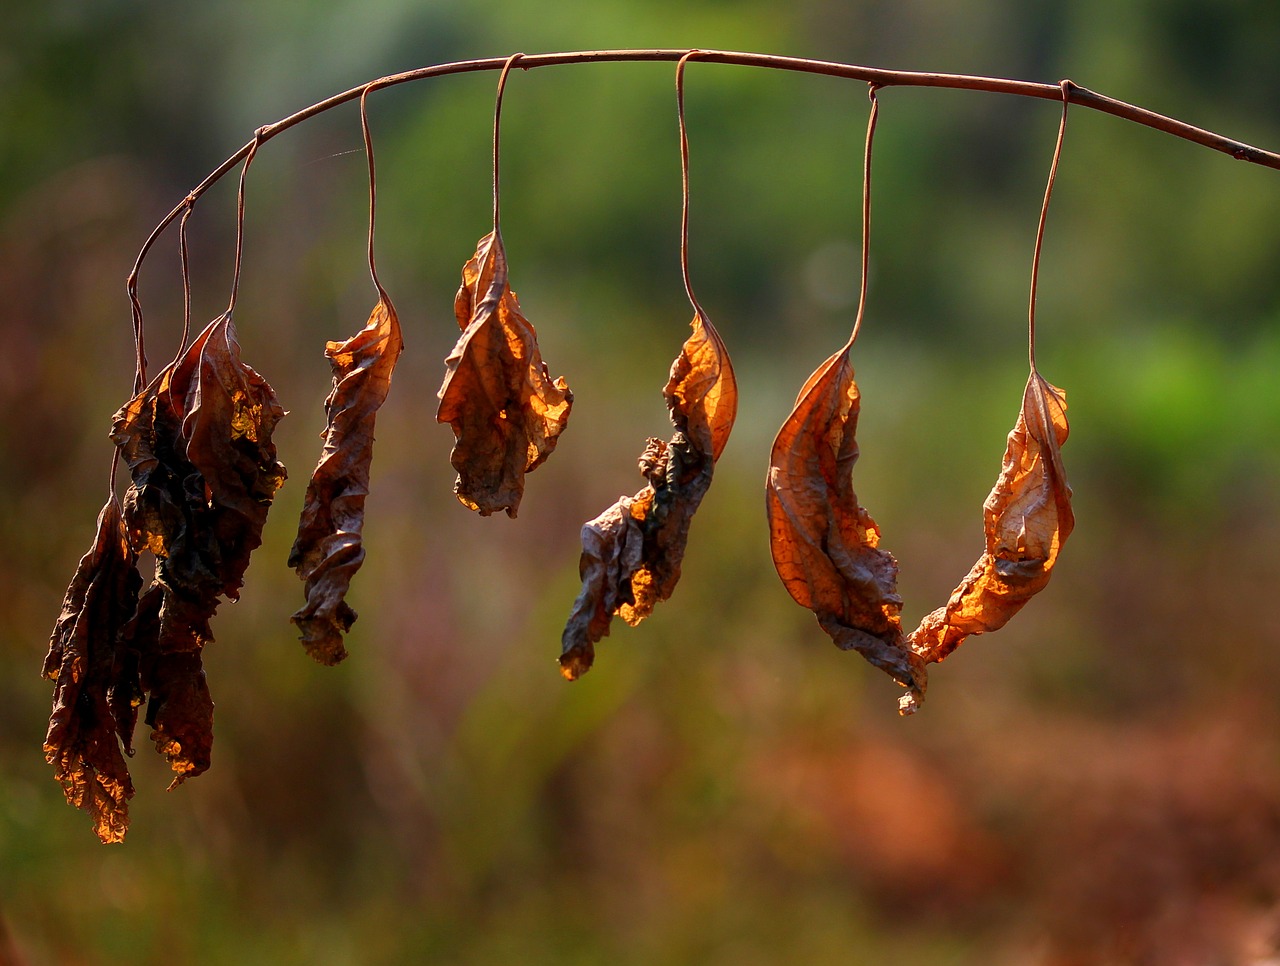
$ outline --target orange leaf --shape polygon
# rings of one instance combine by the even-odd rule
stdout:
[[[896,590],[897,562],[891,554],[879,548],[880,533],[874,521],[857,500],[851,473],[860,452],[855,438],[860,399],[850,360],[851,344],[828,359],[804,384],[793,411],[774,440],[767,484],[767,506],[773,559],[779,576],[794,600],[811,610],[839,648],[856,650],[920,699],[927,685],[924,664],[907,648],[899,618],[902,602]]]
[[[1065,395],[1033,370],[1026,386],[1019,418],[1009,438],[1000,476],[984,504],[985,552],[944,605],[925,617],[910,639],[912,649],[929,663],[943,660],[969,635],[993,631],[1003,626],[1026,602],[1047,584],[1059,551],[1074,527],[1070,489],[1065,478],[1060,449],[1068,435]]]
[[[318,662],[332,666],[347,656],[342,636],[358,616],[344,600],[351,580],[364,561],[362,531],[372,455],[376,414],[388,395],[393,371],[404,342],[392,302],[383,294],[363,329],[345,342],[327,342],[326,353],[333,369],[333,387],[325,402],[327,422],[322,453],[308,487],[297,534],[288,562],[306,582],[306,604],[290,618],[301,630],[304,647]]]
[[[519,304],[509,285],[507,261],[500,237],[495,231],[480,239],[475,255],[465,264],[454,308],[462,334],[446,362],[447,371],[439,395],[438,422],[450,422],[456,440],[450,461],[459,474],[454,491],[463,504],[486,516],[500,509],[515,517],[523,492],[525,474],[540,465],[553,450],[568,421],[573,397],[563,377],[552,380],[541,357],[532,325],[521,314]]]
[[[693,330],[671,368],[664,395],[676,430],[668,443],[650,437],[638,463],[649,484],[630,498],[624,497],[582,529],[581,590],[564,630],[560,663],[563,676],[573,681],[592,666],[595,643],[608,634],[614,614],[633,626],[639,624],[659,602],[670,597],[678,581],[692,518],[710,485],[715,464],[730,435],[738,406],[736,381],[726,349],[711,323],[699,311],[691,323]]]

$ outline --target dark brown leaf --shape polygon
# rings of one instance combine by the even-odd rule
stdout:
[[[811,610],[839,648],[856,650],[910,691],[907,697],[921,698],[927,682],[924,664],[907,648],[899,617],[902,601],[896,590],[897,562],[891,554],[879,547],[880,533],[873,519],[859,503],[853,486],[852,471],[860,452],[855,437],[861,399],[850,362],[851,344],[828,359],[806,382],[791,413],[773,443],[767,486],[767,506],[773,559],[779,576],[794,600]]]
[[[328,342],[325,350],[333,371],[333,388],[325,402],[327,422],[322,453],[310,481],[289,563],[306,583],[306,604],[290,618],[302,630],[302,640],[309,654],[322,664],[334,665],[347,656],[342,637],[358,616],[344,600],[351,580],[364,561],[362,538],[365,502],[368,492],[376,413],[388,395],[393,371],[403,345],[399,322],[390,300],[383,294],[363,329],[345,342]]]
[[[121,750],[121,741],[130,752],[136,709],[141,700],[137,660],[131,658],[121,640],[122,630],[134,611],[141,582],[117,502],[113,499],[100,511],[94,545],[80,561],[66,594],[44,665],[44,674],[55,682],[52,710],[44,750],[69,803],[88,812],[102,842],[121,842],[129,826],[128,801],[135,792]]]
[[[651,437],[638,463],[649,484],[631,498],[621,497],[617,503],[582,528],[581,586],[562,638],[561,671],[571,681],[589,669],[594,659],[594,644],[607,634],[614,614],[634,626],[650,614],[657,603],[670,597],[679,579],[690,523],[710,484],[715,463],[727,442],[737,411],[737,385],[727,351],[711,323],[699,312],[691,323],[693,331],[672,366],[664,394],[676,430],[668,444]]]
[[[1074,519],[1070,504],[1071,494],[1062,465],[1061,446],[1068,437],[1065,395],[1033,371],[1027,383],[1019,417],[1009,438],[1000,476],[984,504],[985,552],[954,592],[946,605],[926,616],[910,639],[912,649],[928,662],[941,661],[969,636],[999,629],[1047,583],[1061,547],[1073,529]]]
[[[259,546],[270,503],[286,476],[270,437],[283,412],[266,380],[242,362],[230,315],[224,315],[205,328],[181,357],[116,414],[112,436],[129,466],[133,482],[126,495],[124,518],[134,551],[149,550],[157,557],[155,584],[144,598],[129,634],[140,657],[143,687],[152,693],[147,717],[156,747],[169,761],[180,782],[207,769],[212,738],[212,708],[200,663],[200,649],[213,638],[208,624],[222,598],[237,599],[251,552]]]
[[[495,232],[481,238],[474,256],[463,266],[462,283],[455,300],[455,311],[462,334],[446,362],[447,370],[439,395],[438,422],[450,422],[456,440],[450,461],[459,474],[454,488],[460,502],[486,516],[500,509],[515,517],[523,492],[525,474],[540,465],[553,450],[568,421],[573,398],[563,377],[552,380],[541,357],[532,325],[524,318],[508,282],[508,268],[500,236]]]

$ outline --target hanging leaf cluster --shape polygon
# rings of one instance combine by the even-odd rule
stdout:
[[[258,133],[241,169],[235,275],[230,306],[189,343],[152,380],[146,380],[140,306],[134,298],[138,363],[134,395],[116,412],[110,437],[130,479],[122,499],[113,485],[90,550],[81,559],[66,593],[43,668],[55,687],[45,753],[70,803],[86,811],[104,843],[124,838],[133,788],[127,766],[140,713],[179,784],[211,766],[213,706],[202,659],[219,603],[237,599],[275,494],[287,478],[271,437],[284,412],[267,380],[243,362],[232,317],[242,257],[245,176],[262,132]],[[996,485],[984,505],[985,552],[946,602],[907,634],[897,587],[898,565],[854,489],[860,395],[851,358],[866,306],[871,146],[878,107],[873,90],[864,164],[862,290],[853,333],[804,383],[770,453],[765,495],[772,556],[783,585],[841,649],[856,651],[907,690],[900,709],[914,712],[927,690],[927,665],[943,660],[969,635],[998,630],[1046,583],[1074,523],[1060,451],[1068,433],[1064,394],[1039,376],[1034,359],[1034,278],[1030,327],[1031,373]],[[615,616],[635,627],[672,595],[679,580],[694,516],[707,495],[738,412],[738,388],[726,345],[694,295],[689,269],[689,154],[684,112],[684,73],[692,53],[679,60],[676,82],[683,185],[680,267],[694,317],[662,391],[673,429],[667,439],[648,438],[637,461],[644,484],[582,526],[581,591],[569,609],[558,660],[563,677],[574,681],[590,669]],[[436,418],[452,430],[456,498],[479,515],[517,515],[528,475],[552,455],[568,423],[574,397],[563,377],[552,377],[513,290],[499,223],[499,121],[505,81],[519,54],[501,72],[494,116],[493,225],[465,264],[453,309],[460,335],[446,361]],[[340,663],[356,613],[345,599],[365,557],[363,537],[377,415],[387,397],[404,343],[398,315],[378,276],[374,253],[376,178],[366,102],[377,81],[361,92],[361,122],[369,168],[368,268],[378,297],[363,329],[323,350],[331,370],[320,456],[309,479],[289,563],[303,582],[304,603],[292,616],[307,654],[323,665]],[[191,312],[185,233],[189,199],[180,237],[188,320]],[[143,557],[154,562],[150,584],[143,590]]]
[[[271,437],[284,412],[267,382],[242,361],[230,313],[211,322],[182,354],[115,414],[112,437],[132,477],[121,507],[113,498],[101,512],[93,548],[81,561],[67,593],[43,669],[55,681],[54,708],[44,749],[70,802],[88,810],[103,841],[119,840],[127,826],[127,802],[133,791],[118,745],[131,755],[138,710],[144,701],[153,744],[175,772],[174,786],[210,767],[213,707],[202,661],[203,648],[214,639],[209,623],[222,599],[237,600],[250,555],[259,545],[270,504],[286,476]],[[145,593],[135,564],[144,551],[155,557],[155,575]]]
[[[941,662],[969,636],[999,629],[1047,584],[1059,552],[1075,523],[1060,449],[1068,434],[1065,394],[1044,380],[1035,366],[1035,311],[1039,261],[1047,211],[1065,134],[1067,101],[1065,81],[1063,111],[1040,219],[1033,259],[1028,335],[1031,370],[1016,424],[1010,435],[1000,474],[984,505],[985,551],[943,606],[928,614],[910,635],[902,630],[897,559],[880,546],[881,532],[853,489],[852,472],[860,451],[855,437],[861,400],[850,358],[866,306],[872,143],[879,109],[873,86],[864,161],[862,286],[857,319],[848,342],[806,381],[772,448],[767,488],[771,549],[776,569],[792,598],[813,611],[820,625],[840,649],[856,651],[907,690],[898,705],[904,715],[918,710],[927,689],[927,664]]]

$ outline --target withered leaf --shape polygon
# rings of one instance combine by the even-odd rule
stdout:
[[[325,402],[327,422],[322,453],[309,483],[296,537],[288,562],[305,582],[306,604],[290,618],[301,630],[306,651],[321,664],[334,665],[348,656],[342,638],[358,615],[344,600],[352,578],[365,559],[362,537],[365,503],[368,493],[376,414],[387,397],[394,368],[403,346],[400,324],[390,300],[383,293],[362,330],[344,342],[328,342],[325,350],[333,371],[333,387]]]
[[[462,283],[455,300],[455,312],[462,333],[446,363],[447,370],[439,395],[438,422],[449,422],[456,438],[450,461],[459,474],[454,488],[460,502],[486,516],[501,509],[514,518],[524,490],[524,476],[548,458],[568,422],[573,397],[563,377],[552,380],[542,359],[533,327],[521,314],[519,304],[508,283],[508,267],[500,236],[496,231],[483,237],[462,271]]]
[[[589,669],[594,659],[594,644],[607,635],[614,614],[634,627],[650,614],[657,603],[670,597],[678,581],[690,524],[711,482],[714,466],[730,435],[738,406],[736,381],[726,348],[714,328],[699,310],[691,323],[693,330],[671,368],[664,394],[675,431],[668,443],[650,437],[638,463],[648,484],[631,498],[624,497],[582,528],[581,590],[573,606],[562,637],[561,671],[571,681]]]
[[[767,485],[767,507],[772,555],[778,574],[794,600],[813,611],[819,623],[840,649],[853,649],[887,673],[919,700],[928,684],[924,664],[907,646],[899,618],[902,602],[896,588],[898,566],[894,556],[879,547],[880,531],[869,514],[859,503],[853,485],[852,470],[860,452],[855,438],[861,400],[850,359],[851,343],[814,371],[801,390],[794,408],[773,442]]]
[[[270,503],[287,475],[270,437],[283,412],[269,384],[242,360],[230,314],[213,320],[181,355],[115,415],[112,436],[130,469],[132,483],[125,497],[124,518],[133,551],[150,550],[157,558],[155,583],[140,603],[128,633],[140,656],[142,685],[151,695],[147,718],[154,742],[176,773],[175,784],[208,768],[212,736],[212,709],[201,665],[201,648],[212,639],[209,623],[222,597],[237,600],[252,550],[258,548]]]
[[[1059,552],[1074,526],[1071,498],[1061,459],[1061,447],[1068,435],[1065,395],[1033,370],[1028,380],[1016,425],[1009,435],[1000,476],[984,504],[985,552],[952,594],[946,605],[927,615],[910,638],[911,648],[927,662],[941,661],[969,636],[999,629],[1047,584]]]
[[[142,697],[138,679],[138,663],[121,643],[122,630],[134,611],[141,582],[118,503],[112,498],[100,512],[94,544],[80,561],[67,591],[44,664],[44,674],[55,682],[52,710],[43,750],[69,803],[89,813],[97,835],[105,843],[122,841],[129,826],[128,801],[135,793],[120,745],[130,752],[136,709]]]

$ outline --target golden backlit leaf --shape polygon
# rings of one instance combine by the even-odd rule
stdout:
[[[270,503],[286,476],[270,437],[284,412],[267,382],[243,361],[229,314],[211,322],[180,356],[116,414],[112,434],[133,478],[124,502],[124,521],[134,553],[149,549],[156,557],[156,576],[126,633],[138,657],[143,690],[151,693],[146,722],[152,726],[151,738],[176,773],[175,784],[208,768],[212,736],[212,706],[201,665],[201,650],[213,637],[208,625],[222,597],[237,600],[252,550],[258,548]]]
[[[552,381],[543,362],[532,325],[522,316],[517,299],[508,282],[508,267],[500,236],[495,232],[482,237],[472,258],[465,264],[454,308],[462,334],[446,362],[447,371],[439,395],[438,422],[449,422],[456,438],[450,461],[459,474],[454,488],[460,502],[486,516],[501,509],[514,518],[524,490],[524,475],[541,464],[553,450],[568,421],[573,397],[562,376]]]
[[[715,463],[728,440],[737,411],[737,384],[727,352],[712,324],[698,311],[691,324],[693,330],[673,364],[664,394],[676,432],[668,443],[651,437],[638,462],[642,475],[650,482],[632,498],[625,497],[582,528],[581,590],[573,606],[562,637],[561,673],[571,681],[589,669],[594,659],[594,644],[607,635],[614,614],[634,626],[650,614],[657,603],[670,597],[678,581],[692,518],[710,485]]]
[[[970,635],[993,631],[1003,626],[1026,602],[1047,584],[1059,552],[1074,526],[1071,497],[1062,464],[1061,447],[1068,435],[1065,394],[1047,382],[1033,370],[1027,383],[1018,420],[1009,436],[1000,476],[984,504],[985,552],[944,605],[925,617],[910,639],[912,649],[928,662],[941,661]]]
[[[327,342],[326,353],[333,370],[333,387],[325,402],[327,422],[322,453],[308,486],[297,535],[288,562],[305,582],[307,603],[290,618],[302,630],[302,641],[308,653],[322,664],[334,665],[346,657],[343,635],[358,616],[345,600],[350,581],[363,562],[365,553],[362,541],[365,502],[368,492],[376,415],[388,394],[395,365],[404,345],[395,309],[384,293],[373,310],[365,327],[345,342]]]
[[[133,613],[141,582],[118,504],[111,499],[99,514],[94,545],[81,559],[67,591],[44,664],[44,674],[55,682],[52,710],[44,750],[69,803],[86,811],[94,822],[95,832],[103,842],[121,842],[129,826],[128,800],[135,794],[120,744],[132,754],[131,741],[137,706],[141,699],[137,662],[121,642],[122,629]]]
[[[880,533],[875,523],[858,501],[851,473],[860,452],[855,437],[861,399],[850,360],[851,344],[831,357],[806,380],[792,412],[773,441],[767,484],[767,507],[772,555],[778,574],[794,600],[813,611],[820,625],[841,649],[852,649],[889,674],[918,701],[928,683],[923,662],[907,648],[899,617],[902,601],[896,590],[897,562],[892,555],[879,547]]]

